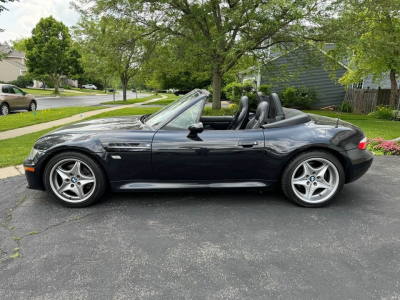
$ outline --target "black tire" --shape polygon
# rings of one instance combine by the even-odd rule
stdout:
[[[313,208],[326,206],[333,201],[336,196],[340,193],[343,187],[345,179],[345,175],[343,166],[335,156],[328,152],[319,150],[310,151],[301,153],[293,158],[286,166],[282,174],[281,183],[281,187],[286,196],[293,202],[301,206]],[[327,189],[320,193],[317,193],[319,186],[316,190],[310,197],[327,197],[327,198],[317,203],[313,203],[313,200],[306,201],[300,197],[301,193],[301,185],[292,184],[292,180],[295,181],[298,173],[294,174],[295,171],[302,173],[306,171],[305,169],[301,172],[301,165],[307,162],[314,163],[313,158],[316,162],[320,161],[324,161],[331,165],[332,175],[326,174],[335,178],[335,185],[332,184],[332,189]],[[314,175],[311,175],[310,180],[313,179],[313,182],[305,180],[307,181],[307,185],[312,184],[318,185],[317,178],[313,172]],[[326,191],[326,196],[322,196],[320,195]],[[306,194],[306,188],[304,188],[305,192]],[[337,171],[336,174],[334,167]]]
[[[43,175],[43,181],[47,191],[52,197],[55,201],[62,205],[66,207],[72,207],[79,208],[86,207],[95,203],[101,199],[105,193],[108,185],[108,180],[106,175],[99,163],[94,159],[88,155],[79,152],[71,151],[67,151],[56,155],[50,159],[45,168]],[[52,179],[50,175],[54,167],[61,162],[68,159],[72,160],[76,160],[82,162],[90,167],[92,173],[95,180],[95,185],[91,194],[88,198],[83,201],[74,203],[75,202],[69,202],[61,198],[53,189],[51,182]]]
[[[29,105],[28,111],[36,111],[37,109],[37,105],[35,101],[31,101]],[[35,105],[35,109],[32,109],[32,103],[36,104]]]
[[[10,108],[7,103],[2,103],[0,106],[0,115],[8,115],[10,112]]]

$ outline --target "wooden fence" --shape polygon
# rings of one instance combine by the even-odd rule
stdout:
[[[346,93],[345,100],[351,104],[353,108],[353,112],[357,113],[368,114],[376,110],[376,106],[385,105],[389,105],[390,96],[391,90],[389,89],[382,89],[348,89]],[[399,100],[397,98],[396,107]]]

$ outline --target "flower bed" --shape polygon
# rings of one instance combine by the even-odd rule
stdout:
[[[392,141],[387,141],[382,138],[372,138],[374,139],[369,139],[367,145],[368,149],[374,153],[376,155],[400,155],[400,142]]]

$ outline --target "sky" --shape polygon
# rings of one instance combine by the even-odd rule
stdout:
[[[68,26],[72,26],[76,24],[79,18],[79,14],[74,10],[70,8],[70,0],[19,0],[19,2],[8,3],[4,5],[10,11],[3,11],[0,15],[0,28],[5,29],[5,31],[0,33],[0,42],[3,42],[17,39],[23,37],[29,37],[33,28],[34,28],[41,18],[51,16]]]

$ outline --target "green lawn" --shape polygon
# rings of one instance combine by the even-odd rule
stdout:
[[[54,96],[54,90],[50,90],[46,89],[47,90],[41,89],[36,89],[30,88],[28,89],[21,89],[24,91],[35,96]],[[67,91],[61,92],[59,96],[85,96],[94,94],[93,92],[83,93],[78,93]]]
[[[0,132],[9,130],[28,126],[47,122],[64,118],[81,113],[102,109],[104,107],[64,107],[66,108],[61,108],[46,110],[39,110],[35,112],[27,112],[11,114],[0,118]]]
[[[14,138],[4,140],[0,140],[0,168],[9,166],[22,164],[23,160],[27,157],[33,145],[38,138],[43,135],[59,127],[53,127],[53,128],[29,134]],[[126,108],[106,113],[102,113],[98,115],[85,119],[85,120],[102,118],[118,116],[137,115],[149,114],[161,109],[152,107],[143,108],[139,107],[140,108]]]
[[[177,100],[180,96],[176,96],[172,94],[162,94],[168,97],[165,99],[160,100],[150,103],[142,104],[145,105],[167,105]]]
[[[113,101],[103,102],[100,104],[107,105],[127,105],[144,102],[150,100],[158,98],[161,98],[161,95],[152,95],[147,97],[141,98],[126,99],[128,100],[126,101],[121,100],[117,101]]]
[[[341,113],[329,111],[312,110],[304,111],[304,112],[335,118],[339,117],[343,120],[353,124],[361,128],[364,132],[368,138],[382,137],[387,140],[394,139],[400,137],[400,122],[391,121],[389,120],[377,119],[372,116],[362,115],[351,113]]]

